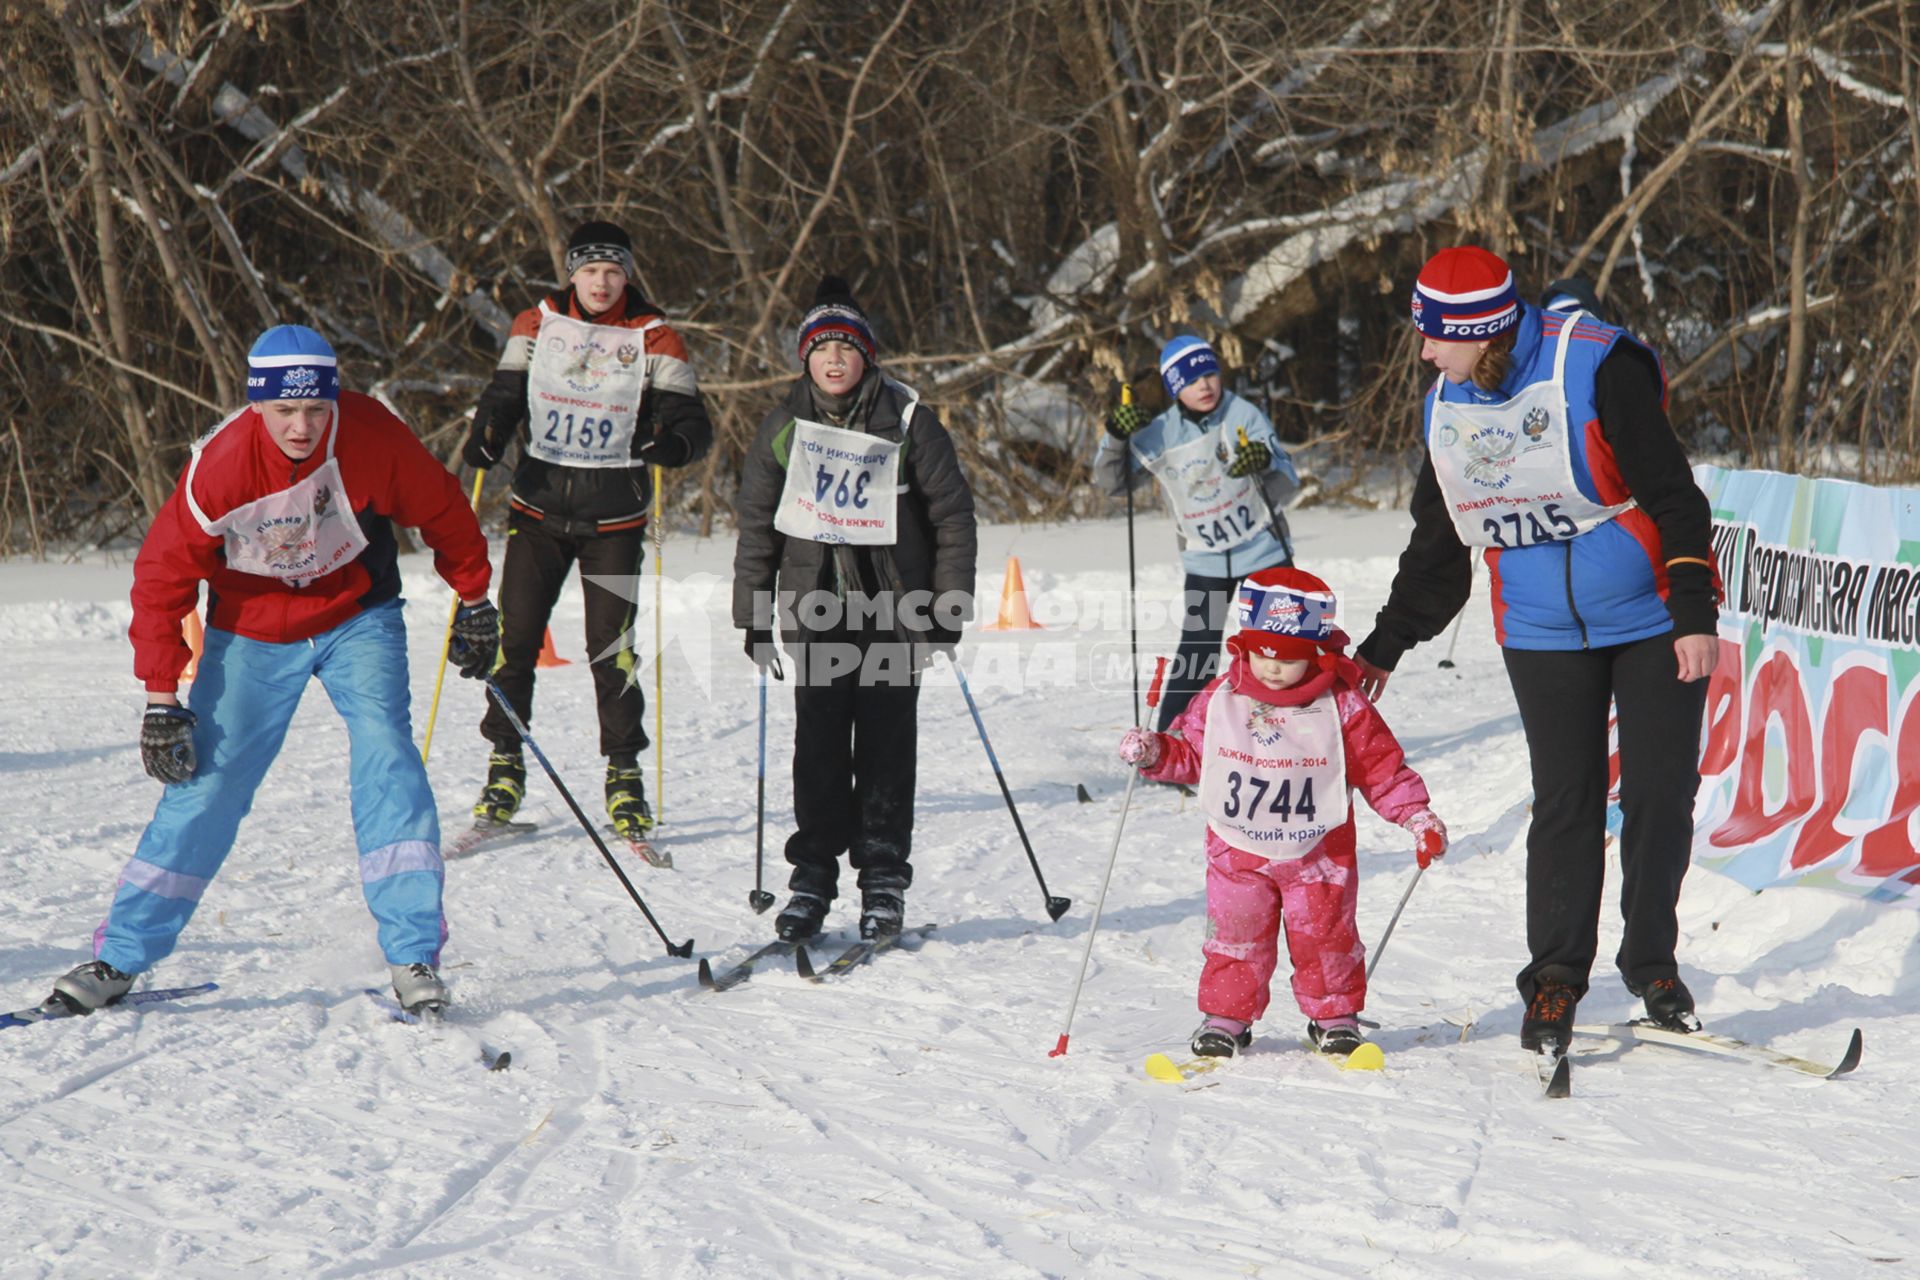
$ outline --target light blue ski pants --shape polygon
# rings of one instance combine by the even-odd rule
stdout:
[[[134,854],[122,872],[108,918],[95,933],[95,956],[126,973],[141,973],[167,956],[230,851],[259,786],[278,753],[308,680],[316,675],[349,729],[351,801],[364,897],[378,924],[378,943],[390,964],[436,963],[446,934],[442,906],[443,875],[437,815],[420,754],[411,737],[404,619],[398,600],[373,607],[309,641],[268,643],[209,628],[188,702],[198,719],[193,738],[199,766],[190,782],[167,786]]]

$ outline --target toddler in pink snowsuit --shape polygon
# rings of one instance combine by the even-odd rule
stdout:
[[[1364,1042],[1357,1022],[1366,994],[1364,949],[1356,931],[1357,873],[1351,793],[1356,788],[1378,814],[1414,833],[1420,867],[1444,854],[1446,831],[1429,807],[1428,792],[1381,716],[1358,690],[1359,669],[1342,654],[1348,637],[1333,625],[1336,598],[1323,581],[1294,568],[1274,568],[1250,576],[1241,587],[1236,605],[1241,629],[1228,642],[1231,664],[1196,696],[1167,734],[1132,729],[1122,740],[1119,754],[1151,780],[1197,785],[1208,820],[1206,843],[1209,932],[1197,1003],[1206,1017],[1191,1045],[1202,1056],[1229,1056],[1251,1043],[1251,1025],[1266,1011],[1284,923],[1296,1001],[1309,1020],[1308,1036],[1322,1051],[1343,1056]]]

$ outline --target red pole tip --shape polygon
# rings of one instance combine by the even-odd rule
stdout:
[[[1068,1033],[1062,1033],[1054,1049],[1049,1052],[1048,1057],[1054,1057],[1063,1056],[1067,1050],[1069,1036]]]

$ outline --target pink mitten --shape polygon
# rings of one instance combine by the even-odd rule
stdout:
[[[1119,745],[1118,754],[1122,761],[1141,769],[1151,769],[1159,760],[1161,753],[1159,734],[1138,728],[1132,728],[1124,735]]]
[[[1415,838],[1415,852],[1419,867],[1423,869],[1429,866],[1431,862],[1443,857],[1448,845],[1447,831],[1441,820],[1429,809],[1419,809],[1402,824]]]

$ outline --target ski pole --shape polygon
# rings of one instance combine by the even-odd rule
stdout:
[[[1370,954],[1366,970],[1366,978],[1370,980],[1380,957],[1392,934],[1400,916],[1425,870],[1425,867],[1416,867],[1416,872],[1403,894],[1391,917],[1379,942]]]
[[[514,709],[503,691],[493,679],[487,678],[486,685],[488,692],[510,721],[523,742],[533,753],[544,771],[566,802],[602,857],[663,942],[670,955],[684,958],[692,956],[693,942],[691,938],[676,946],[668,937],[657,920],[605,844],[591,822],[575,800]]]
[[[756,913],[762,913],[774,903],[774,896],[763,890],[765,789],[766,775],[767,694],[767,668],[761,667],[758,671],[759,724],[758,741],[758,774],[757,778],[754,888],[749,892],[749,904]],[[784,680],[783,669],[776,654],[771,664],[776,679]]]
[[[1455,665],[1453,658],[1465,612],[1464,604],[1456,617],[1446,657],[1438,663],[1440,669],[1453,669]],[[1473,570],[1477,567],[1480,549],[1476,548],[1470,561],[1470,594]]]
[[[1270,530],[1281,544],[1285,553],[1285,563],[1292,564],[1293,554],[1290,539],[1285,524],[1267,496],[1264,485],[1257,476],[1254,481],[1254,488],[1267,515]],[[1238,443],[1243,449],[1249,442],[1245,427],[1239,427],[1238,432]]]
[[[1130,658],[1132,673],[1133,704],[1136,724],[1140,721],[1140,697],[1137,638],[1137,583],[1135,545],[1134,493],[1132,477],[1133,451],[1130,440],[1121,440],[1123,452],[1123,476],[1126,502],[1129,585],[1128,599]],[[1123,407],[1130,407],[1133,401],[1130,381],[1122,381],[1121,402]]]
[[[1051,895],[1003,774],[990,742],[982,719],[962,669],[953,656],[949,654],[949,662],[955,674],[991,766],[1043,895],[1047,912],[1052,920],[1057,921],[1071,906],[1071,899]]]
[[[1067,1051],[1072,1023],[1089,964],[1094,940],[1115,866],[1132,796],[1139,776],[1139,769],[1130,767],[1128,780],[1106,870],[1090,922],[1081,965],[1068,1004],[1061,1032],[1056,1045],[1049,1053],[1050,1057],[1063,1056]],[[1147,695],[1147,708],[1152,709],[1158,705],[1168,659],[1163,657],[1157,660],[1156,673]],[[1143,727],[1142,722],[1136,717],[1136,727]]]
[[[452,630],[460,603],[459,592],[455,591],[449,607],[446,631],[441,649],[429,714],[422,746],[422,764],[428,761],[450,649]],[[470,504],[477,513],[486,468],[477,469],[474,479]]]
[[[651,467],[653,486],[653,536],[655,551],[655,620],[656,642],[654,659],[656,692],[655,703],[656,729],[654,739],[656,762],[656,780],[654,810],[656,824],[664,821],[664,715],[663,670],[664,662],[663,617],[664,530],[662,519],[661,467]]]

